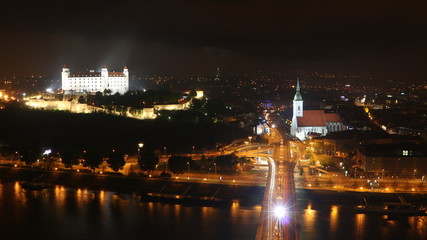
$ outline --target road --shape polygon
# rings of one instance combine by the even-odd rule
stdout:
[[[257,231],[256,240],[299,240],[300,236],[297,221],[297,214],[296,198],[294,176],[294,168],[297,159],[291,157],[290,144],[285,135],[278,130],[274,128],[273,139],[271,145],[273,148],[273,155],[269,159],[269,174],[266,187],[261,215]]]

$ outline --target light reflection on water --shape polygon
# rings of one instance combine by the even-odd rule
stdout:
[[[0,235],[2,239],[114,239],[221,239],[246,240],[255,238],[256,229],[261,211],[261,205],[245,205],[238,201],[234,201],[229,207],[188,206],[184,205],[147,202],[141,202],[137,194],[127,194],[117,193],[101,190],[89,190],[84,188],[70,189],[60,186],[54,186],[51,190],[35,191],[22,190],[18,182],[12,183],[0,183]],[[360,214],[355,213],[352,205],[332,205],[300,201],[298,206],[300,213],[298,217],[302,240],[333,239],[427,239],[427,220],[425,216],[400,219],[389,219],[385,217]]]
[[[339,206],[337,205],[332,205],[330,210],[330,214],[329,227],[331,233],[335,233],[338,226],[339,208]]]
[[[363,239],[366,222],[366,216],[367,215],[363,214],[358,213],[360,214],[355,214],[355,231],[356,239]]]

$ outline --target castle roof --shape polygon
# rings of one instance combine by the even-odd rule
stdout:
[[[86,71],[88,72],[82,72],[72,73],[68,76],[71,77],[101,77],[101,72],[92,72]]]
[[[101,72],[94,72],[86,71],[88,72],[84,72],[72,73],[68,76],[70,77],[102,77]],[[122,72],[108,72],[108,77],[125,77],[126,75]]]
[[[125,77],[125,74],[122,72],[109,72],[108,75],[110,77]]]

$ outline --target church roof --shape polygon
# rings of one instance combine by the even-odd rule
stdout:
[[[341,118],[339,114],[335,113],[325,113],[326,122],[341,122]]]
[[[303,113],[303,117],[297,117],[297,123],[298,127],[302,127],[319,126],[326,126],[326,119],[325,114],[323,110],[304,110]]]

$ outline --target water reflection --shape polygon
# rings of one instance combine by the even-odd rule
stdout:
[[[27,190],[22,189],[20,183],[16,181],[14,184],[14,195],[15,199],[14,199],[21,207],[25,207],[27,200],[26,195],[25,197],[26,191]]]
[[[317,211],[312,209],[312,202],[309,202],[306,209],[304,210],[303,219],[304,223],[308,225],[306,226],[314,226],[314,225],[316,218]]]
[[[0,182],[0,224],[2,231],[2,239],[47,239],[46,235],[51,239],[104,239],[108,240],[119,239],[184,239],[189,240],[208,239],[228,239],[239,240],[254,239],[261,211],[261,205],[247,206],[237,201],[226,207],[191,206],[153,202],[140,202],[139,194],[121,194],[103,190],[97,191],[82,188],[72,189],[61,186],[56,186],[49,190],[37,191],[30,191],[22,190],[18,182],[12,182],[6,183]],[[395,238],[400,239],[427,239],[426,231],[427,227],[427,217],[413,217],[402,219],[389,219],[379,215],[373,215],[355,214],[353,205],[331,205],[312,201],[299,203],[299,223],[301,227],[301,239],[308,240],[333,239],[370,239],[373,235],[375,240]],[[30,231],[22,231],[22,226],[28,226]]]
[[[415,225],[416,227],[416,231],[419,235],[424,237],[425,240],[427,238],[427,234],[426,223],[427,219],[424,217],[418,216],[414,216],[416,217],[412,217],[412,224],[410,225]]]
[[[54,189],[55,204],[59,207],[63,207],[65,203],[66,197],[66,191],[64,187],[60,186],[55,186]]]
[[[237,201],[233,201],[231,207],[231,218],[233,219],[237,219],[239,212],[240,207],[240,203]]]
[[[331,233],[335,233],[336,232],[338,228],[337,227],[338,219],[339,215],[338,214],[339,206],[337,205],[333,205],[332,207],[331,205],[330,216],[330,231]]]
[[[355,233],[356,239],[364,239],[364,233],[366,225],[366,215],[364,214],[360,214],[360,213],[355,215]]]

